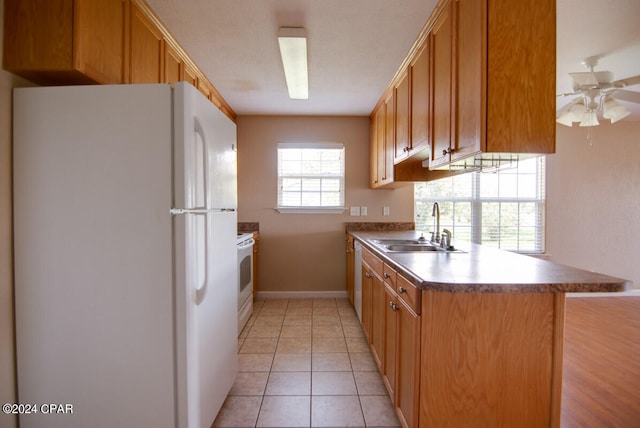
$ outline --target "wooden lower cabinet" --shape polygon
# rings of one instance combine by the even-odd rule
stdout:
[[[562,356],[565,295],[560,293],[454,293],[422,291],[422,314],[420,382],[420,427],[470,427],[483,428],[506,427],[560,427],[560,402],[562,382]]]
[[[363,259],[362,268],[362,320],[361,320],[364,336],[370,343],[371,331],[371,323],[372,315],[371,317],[372,305],[371,299],[372,295],[371,292],[372,288],[373,276],[371,267]]]
[[[419,388],[420,384],[419,378],[420,372],[420,346],[421,318],[401,298],[397,298],[396,303],[397,307],[396,316],[396,387],[395,404],[401,424],[405,427],[418,427],[419,402],[420,394]]]
[[[354,303],[354,287],[355,277],[354,279],[355,271],[355,262],[354,241],[351,235],[347,234],[345,239],[346,247],[346,269],[347,273],[346,284],[346,290],[350,301],[353,306]]]
[[[383,379],[393,403],[402,426],[411,428],[418,427],[419,401],[420,393],[419,389],[420,359],[420,341],[421,319],[395,292],[390,286],[386,284],[385,289],[387,303],[385,313],[385,351]]]
[[[397,300],[397,296],[391,287],[385,283],[385,293],[386,301],[384,325],[385,323],[385,356],[383,369],[382,373],[385,386],[393,402],[395,402],[396,382],[397,329],[397,317],[396,310],[392,305]]]
[[[363,247],[363,277],[362,320],[363,328],[402,426],[406,428],[427,427],[465,427],[484,428],[507,427],[560,427],[565,296],[561,293],[458,293],[419,290],[397,271]]]
[[[379,369],[382,369],[384,362],[384,315],[386,304],[384,285],[382,279],[374,270],[371,285],[371,327],[370,342],[372,354]]]
[[[363,247],[362,300],[362,326],[373,356],[383,378],[384,383],[403,427],[418,427],[420,356],[420,343],[421,319],[404,299],[396,293],[396,271]],[[405,279],[397,275],[398,284],[402,284],[407,288]]]

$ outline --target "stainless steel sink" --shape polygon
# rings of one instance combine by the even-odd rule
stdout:
[[[435,251],[446,251],[443,249],[432,245],[424,244],[392,244],[384,246],[388,251],[399,252],[414,252]]]
[[[424,239],[370,239],[369,241],[384,252],[429,252],[448,251]]]

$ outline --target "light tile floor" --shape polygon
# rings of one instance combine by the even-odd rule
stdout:
[[[399,422],[361,329],[356,313],[347,299],[269,299],[255,301],[253,314],[239,337],[239,371],[234,385],[215,422],[213,427],[337,427],[400,427]]]

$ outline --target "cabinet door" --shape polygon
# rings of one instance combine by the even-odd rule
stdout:
[[[388,184],[394,182],[394,158],[395,136],[395,91],[392,91],[385,100],[385,125],[383,142],[382,147],[379,148],[382,160],[379,159],[382,169],[382,184]]]
[[[136,5],[131,4],[130,69],[130,83],[163,83],[163,67],[164,45],[163,36],[161,32],[142,12]]]
[[[433,66],[432,70],[433,94],[432,102],[433,116],[433,144],[431,156],[430,167],[437,167],[449,163],[452,147],[452,137],[455,109],[453,101],[455,96],[454,91],[454,63],[453,48],[454,44],[453,35],[454,18],[451,3],[449,3],[435,22],[431,35],[431,44],[433,52]]]
[[[380,185],[379,180],[378,158],[379,152],[378,148],[381,140],[384,136],[384,123],[385,105],[381,104],[372,117],[370,125],[370,151],[369,155],[370,165],[370,188],[375,188]]]
[[[354,304],[354,273],[355,257],[353,243],[353,238],[351,235],[347,235],[346,240],[346,267],[347,265],[346,273],[347,271],[346,287],[349,299],[352,305]]]
[[[384,314],[386,305],[386,301],[383,280],[374,272],[372,272],[371,291],[371,322],[370,341],[373,356],[381,372],[384,362]]]
[[[384,359],[383,373],[383,379],[393,403],[395,403],[396,377],[397,339],[397,300],[395,294],[389,286],[385,284],[385,310],[384,314],[385,334]]]
[[[164,83],[173,84],[182,80],[183,63],[181,58],[177,51],[167,43],[165,43],[164,60]]]
[[[397,299],[397,328],[396,345],[397,349],[396,378],[396,399],[395,404],[399,411],[399,416],[404,420],[402,425],[410,428],[418,427],[419,397],[420,355],[420,317],[407,306],[402,300]]]
[[[456,117],[455,146],[452,155],[452,161],[472,155],[481,151],[481,147],[485,141],[485,132],[486,114],[483,101],[486,97],[486,72],[483,59],[486,55],[486,1],[470,0],[456,0],[453,4],[456,8],[456,61],[457,65],[456,92],[457,96],[456,103],[457,119]]]
[[[191,84],[195,87],[197,82],[196,71],[188,64],[190,63],[185,63],[183,80]]]
[[[373,277],[371,269],[363,260],[362,269],[362,322],[363,332],[368,341],[370,341],[371,335],[371,321],[372,317],[371,313],[372,309],[372,293],[371,295]]]
[[[410,66],[411,86],[411,152],[418,152],[428,147],[430,143],[430,114],[431,116],[430,101],[431,89],[430,85],[431,65],[430,57],[431,53],[430,44],[430,38],[427,38],[422,48]]]
[[[123,83],[124,43],[124,23],[125,3],[121,0],[74,0],[74,68],[78,70],[87,76],[102,84],[118,84]]]
[[[212,99],[211,98],[212,89],[208,82],[202,79],[198,78],[196,86],[199,91],[208,99]]]
[[[400,161],[408,156],[411,148],[410,131],[410,112],[409,75],[406,71],[395,89],[395,106],[396,110],[395,119],[395,141],[394,162]]]

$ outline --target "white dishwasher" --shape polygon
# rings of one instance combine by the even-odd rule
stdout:
[[[354,305],[359,319],[362,321],[362,246],[358,240],[354,240]]]

